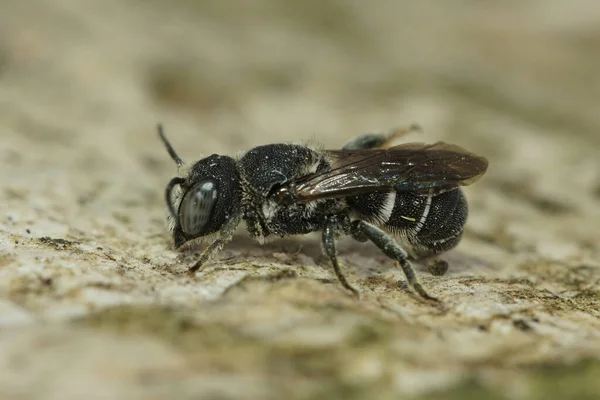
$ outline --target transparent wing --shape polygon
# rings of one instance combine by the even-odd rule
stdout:
[[[325,155],[330,161],[330,168],[302,178],[294,182],[297,201],[304,202],[324,198],[344,197],[368,192],[388,190],[392,188],[398,190],[417,191],[433,189],[443,190],[471,184],[486,172],[488,165],[487,159],[469,152],[458,146],[441,142],[433,144],[407,143],[384,150],[325,150]]]

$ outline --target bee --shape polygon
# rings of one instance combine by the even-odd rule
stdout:
[[[385,134],[366,134],[356,138],[338,150],[322,150],[296,144],[271,144],[255,147],[235,157],[213,154],[194,163],[184,177],[175,177],[167,184],[165,192],[169,223],[176,249],[193,239],[208,238],[210,242],[197,261],[187,272],[192,275],[204,266],[210,258],[232,239],[233,233],[241,222],[245,223],[249,236],[261,242],[271,234],[281,237],[321,231],[322,246],[341,285],[353,294],[358,296],[358,291],[348,283],[339,266],[336,240],[344,234],[362,242],[371,241],[403,271],[409,287],[427,300],[438,300],[428,294],[420,282],[409,259],[434,259],[429,266],[432,274],[441,275],[447,270],[447,263],[439,259],[439,255],[457,246],[462,236],[468,213],[467,201],[461,187],[475,182],[487,171],[488,160],[456,145],[439,142],[433,144],[406,143],[390,147],[390,143],[397,133]],[[159,124],[158,132],[170,156],[180,169],[184,163],[173,148]]]

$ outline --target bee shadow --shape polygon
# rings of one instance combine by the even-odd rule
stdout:
[[[321,236],[318,232],[312,234],[273,239],[261,245],[255,240],[243,235],[235,235],[229,252],[231,260],[267,259],[290,265],[297,264],[302,265],[311,264],[330,269],[329,259],[322,253]],[[357,268],[361,270],[375,270],[382,272],[393,267],[392,261],[371,243],[360,243],[349,237],[344,237],[337,242],[338,256],[341,263],[351,268]]]
[[[233,240],[211,261],[230,266],[244,262],[275,262],[287,265],[314,266],[329,269],[330,263],[327,257],[322,253],[321,236],[318,232],[305,235],[290,236],[282,238],[274,237],[262,244],[242,232],[235,234]],[[349,237],[343,237],[337,242],[338,258],[342,264],[349,268],[354,269],[362,275],[371,275],[384,273],[391,269],[396,269],[391,259],[381,252],[376,246],[369,242],[365,243],[358,242]],[[466,255],[459,251],[451,250],[440,257],[449,263],[449,274],[468,274],[483,267],[490,268],[483,260]],[[203,250],[206,244],[192,244],[181,250],[180,261],[192,262]],[[427,260],[410,260],[419,272],[428,274]]]

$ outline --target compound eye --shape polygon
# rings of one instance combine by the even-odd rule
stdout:
[[[213,180],[205,180],[198,183],[185,193],[179,208],[179,220],[182,230],[189,235],[199,235],[210,220],[214,206],[217,200],[217,183]]]

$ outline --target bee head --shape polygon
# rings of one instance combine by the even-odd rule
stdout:
[[[165,192],[166,201],[169,212],[174,221],[173,235],[175,247],[179,247],[188,241],[217,232],[239,207],[241,197],[240,188],[240,179],[235,160],[231,157],[214,154],[195,163],[185,178],[175,177],[168,183]],[[170,155],[179,167],[184,163],[175,152],[159,126],[159,133]],[[174,203],[172,192],[176,186],[180,186],[180,194]]]

